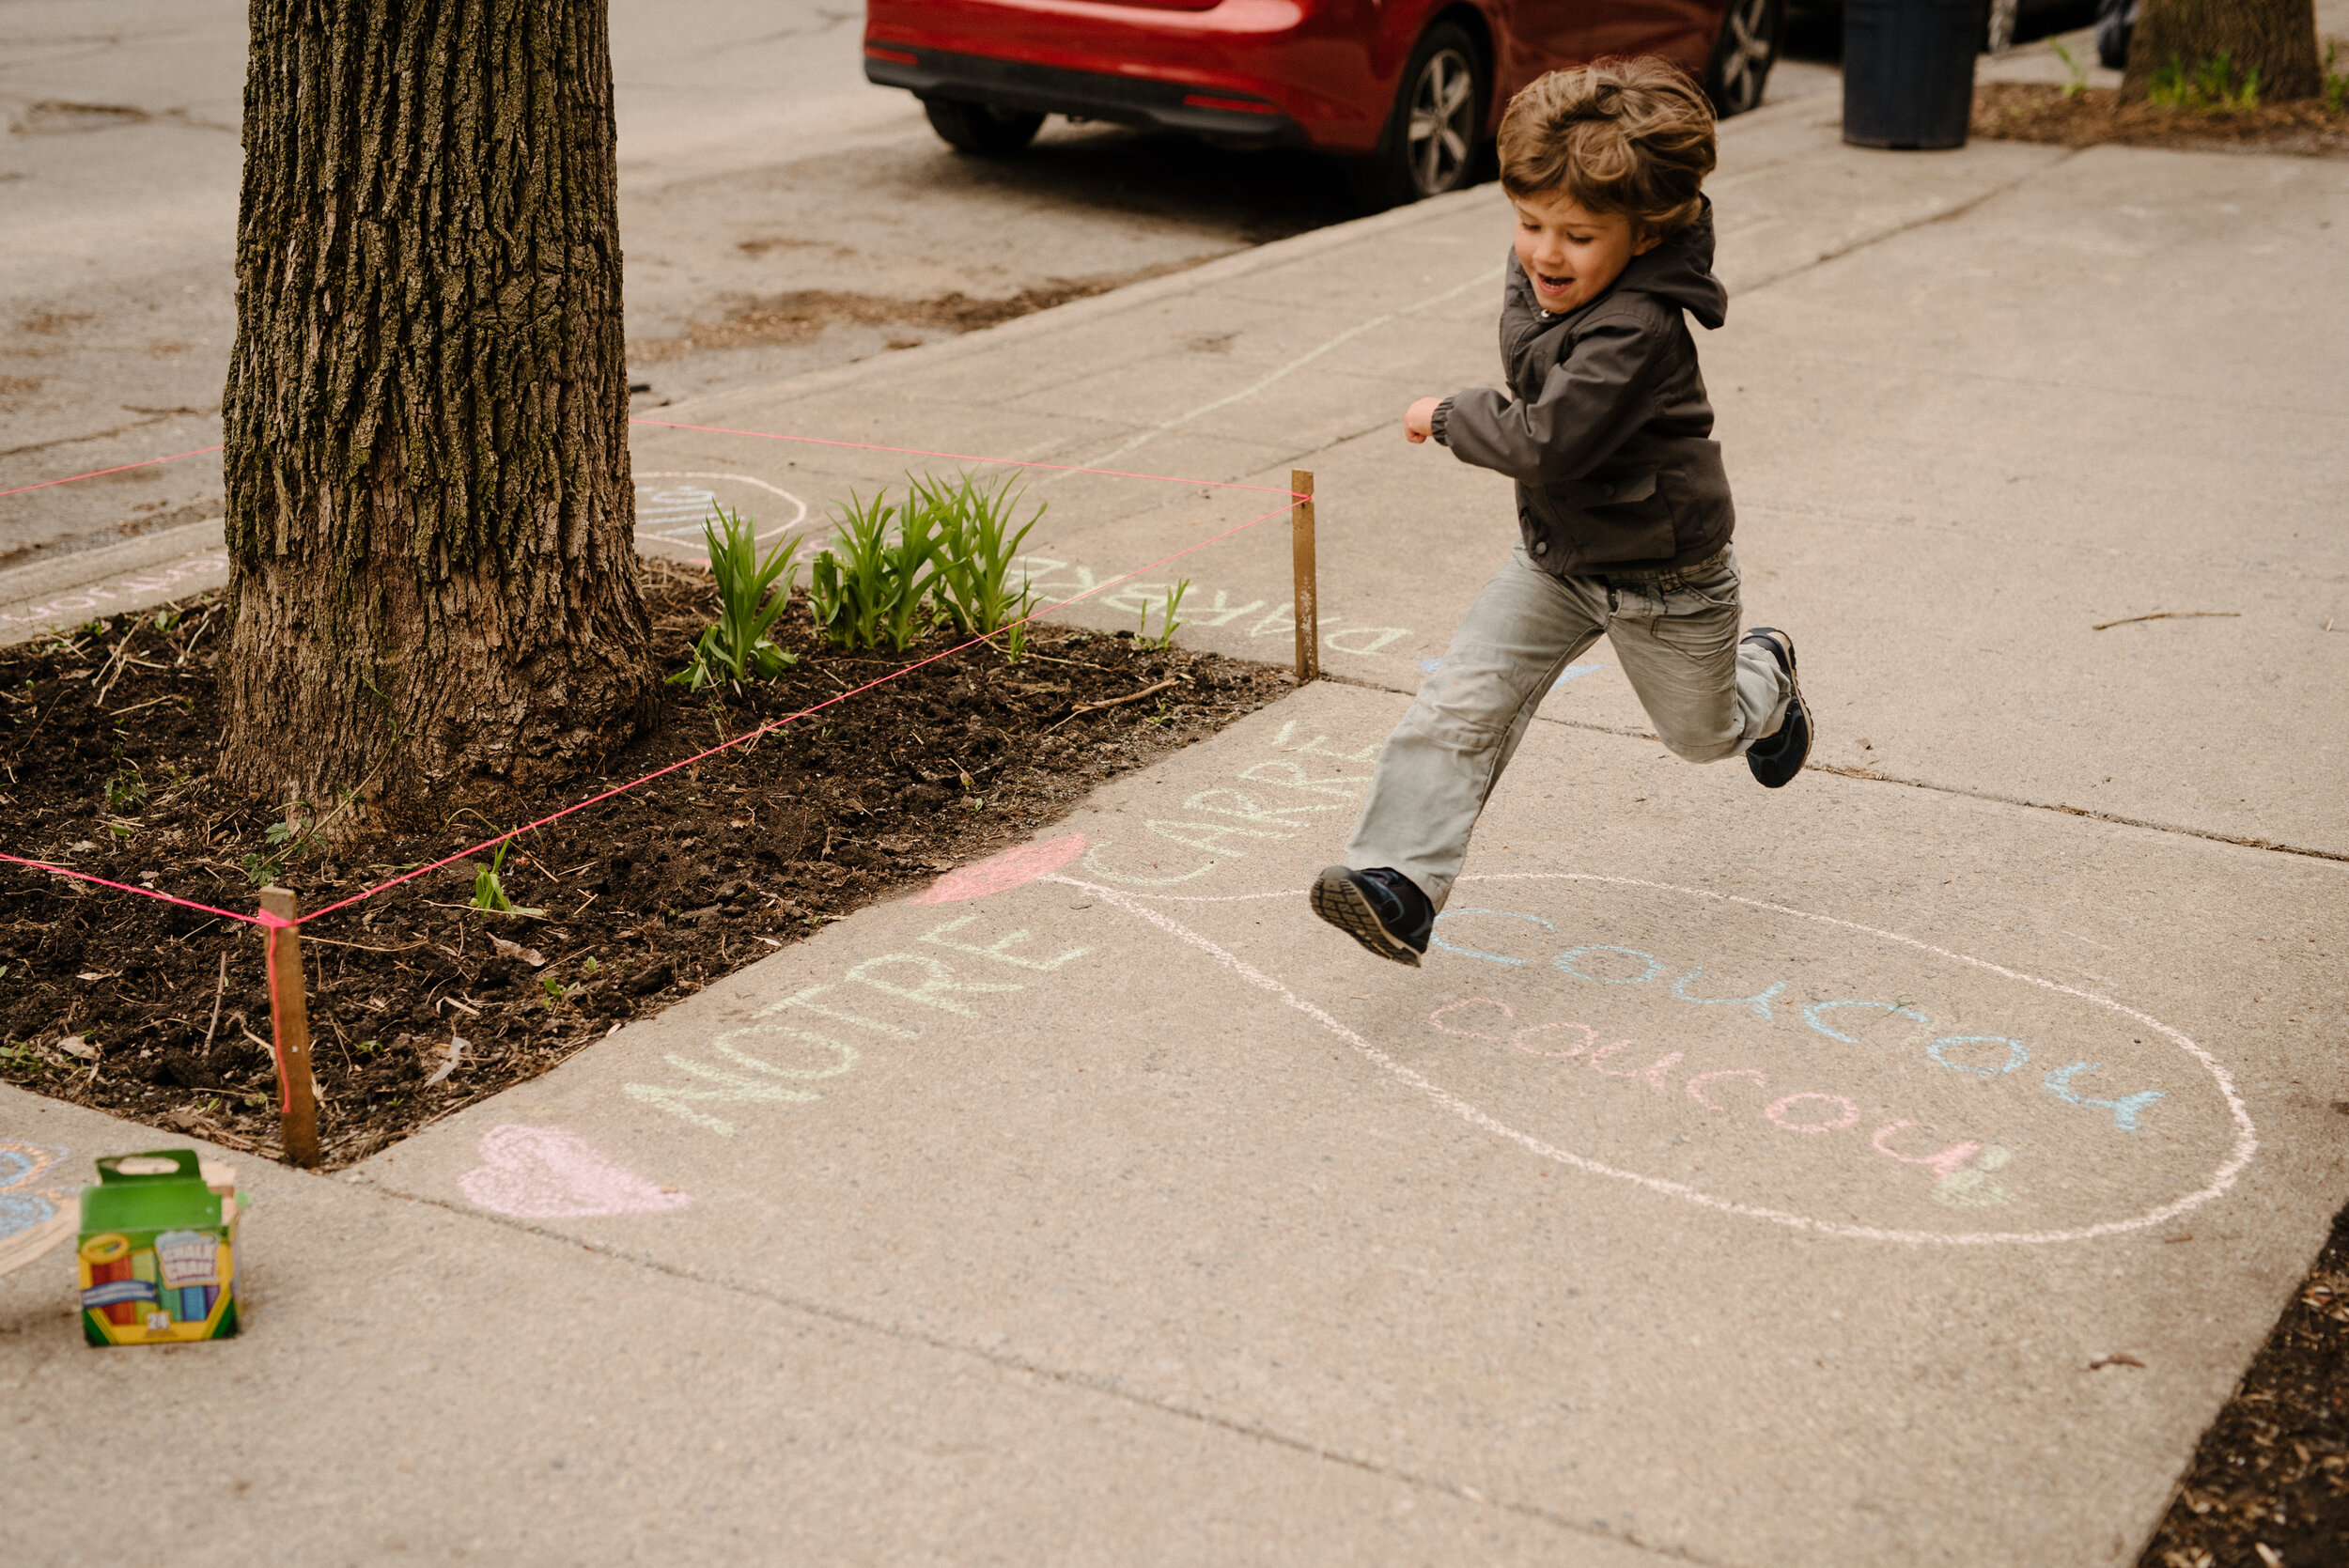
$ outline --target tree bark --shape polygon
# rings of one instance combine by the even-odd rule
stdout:
[[[2261,101],[2282,101],[2317,96],[2323,92],[2323,74],[2318,55],[2313,0],[2142,0],[2131,40],[2121,95],[2125,99],[2144,100],[2155,74],[2174,60],[2188,73],[2223,54],[2230,55],[2235,74],[2232,85],[2240,87],[2246,69],[2256,65]]]
[[[634,550],[606,0],[252,0],[237,269],[239,326],[223,403],[232,616],[222,773],[230,783],[326,811],[354,789],[397,808],[485,775],[520,784],[552,782],[623,743],[649,719],[655,688]]]

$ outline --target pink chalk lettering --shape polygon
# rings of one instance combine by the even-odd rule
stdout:
[[[1586,1024],[1570,1021],[1532,1026],[1515,1032],[1509,1043],[1519,1051],[1530,1055],[1560,1059],[1575,1057],[1596,1046],[1597,1031]],[[1582,1031],[1584,1038],[1581,1044],[1570,1046],[1563,1049],[1543,1049],[1524,1043],[1527,1036],[1557,1029],[1577,1029]]]
[[[1713,1071],[1697,1075],[1687,1081],[1687,1091],[1690,1097],[1710,1110],[1726,1112],[1728,1108],[1710,1099],[1703,1092],[1703,1086],[1714,1080],[1726,1078],[1750,1078],[1758,1089],[1766,1089],[1766,1077],[1761,1070],[1749,1068]]]
[[[1604,1061],[1635,1043],[1626,1039],[1592,1050],[1588,1063],[1593,1069],[1608,1076],[1645,1079],[1653,1087],[1662,1089],[1664,1076],[1685,1057],[1683,1052],[1673,1052],[1643,1069],[1614,1069],[1602,1065]]]
[[[661,1212],[691,1204],[691,1196],[661,1188],[609,1159],[577,1136],[560,1127],[510,1125],[497,1126],[482,1135],[479,1144],[481,1165],[458,1178],[461,1192],[477,1206],[513,1218],[563,1219]]]
[[[1507,1044],[1523,1054],[1554,1059],[1571,1059],[1596,1043],[1597,1032],[1587,1024],[1569,1021],[1534,1025],[1517,1030],[1504,1040],[1501,1036],[1454,1027],[1442,1021],[1449,1014],[1468,1006],[1487,1006],[1499,1008],[1504,1018],[1514,1021],[1514,1011],[1506,1004],[1490,999],[1470,998],[1448,1004],[1430,1015],[1428,1022],[1439,1031],[1455,1035],[1482,1039],[1498,1044]],[[1548,1049],[1527,1044],[1527,1037],[1560,1029],[1581,1030],[1584,1042],[1560,1049]]]
[[[1773,1123],[1787,1129],[1808,1134],[1824,1133],[1851,1126],[1859,1121],[1860,1113],[1856,1104],[1843,1096],[1814,1092],[1803,1092],[1785,1096],[1766,1108],[1765,1114]],[[1798,1104],[1814,1100],[1833,1103],[1843,1107],[1843,1115],[1835,1121],[1816,1124],[1800,1123],[1788,1120],[1785,1113]]]
[[[1902,1163],[1923,1166],[1933,1171],[1937,1182],[1946,1182],[1984,1148],[1979,1141],[1965,1141],[1952,1145],[1932,1156],[1922,1157],[1908,1156],[1888,1146],[1887,1141],[1895,1134],[1919,1125],[1912,1120],[1904,1119],[1880,1127],[1872,1137],[1872,1145],[1877,1152]]]
[[[1488,1006],[1498,1008],[1504,1018],[1514,1021],[1514,1010],[1504,1003],[1483,998],[1469,998],[1442,1006],[1430,1015],[1427,1021],[1439,1032],[1459,1036],[1477,1038],[1498,1043],[1505,1043],[1501,1037],[1472,1030],[1455,1028],[1442,1021],[1449,1015],[1462,1008],[1473,1006]]]

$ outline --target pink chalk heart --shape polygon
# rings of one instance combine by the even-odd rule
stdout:
[[[1087,840],[1080,832],[1050,841],[1013,848],[947,874],[915,900],[923,904],[941,904],[971,900],[1007,891],[1049,875],[1084,851]]]
[[[475,1205],[514,1218],[555,1219],[661,1212],[689,1205],[691,1196],[658,1187],[603,1156],[571,1132],[556,1127],[501,1125],[483,1134],[478,1147],[482,1164],[459,1178],[459,1188]]]

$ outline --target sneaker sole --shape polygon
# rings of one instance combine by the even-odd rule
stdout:
[[[1378,956],[1411,967],[1421,967],[1421,955],[1391,935],[1365,896],[1350,879],[1326,873],[1317,878],[1310,893],[1311,908],[1319,918],[1355,939],[1361,945]]]

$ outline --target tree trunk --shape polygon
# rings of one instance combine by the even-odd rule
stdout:
[[[397,808],[482,776],[548,784],[627,740],[650,716],[654,687],[634,548],[606,0],[252,0],[238,270],[239,329],[225,394],[226,529],[233,573],[222,772],[230,783],[326,811],[355,790]]]
[[[2240,87],[2246,69],[2256,66],[2261,101],[2280,101],[2317,96],[2323,92],[2323,74],[2318,56],[2313,0],[2142,0],[2132,37],[2121,96],[2133,100],[2144,100],[2155,73],[2174,61],[2188,74],[2225,54],[2234,69],[2231,86]]]

